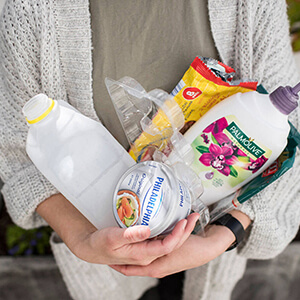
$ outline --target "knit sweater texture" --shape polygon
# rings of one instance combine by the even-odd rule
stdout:
[[[30,161],[25,150],[26,139],[28,128],[21,111],[24,103],[37,93],[44,93],[54,99],[64,99],[88,117],[98,120],[93,105],[92,78],[92,48],[89,5],[88,0],[30,0],[22,1],[10,0],[5,3],[0,22],[0,55],[1,59],[0,74],[0,176],[4,183],[2,191],[8,211],[15,223],[27,229],[47,224],[35,211],[38,204],[58,191],[46,180]],[[285,0],[208,0],[208,6],[212,32],[215,43],[222,61],[237,71],[237,78],[247,78],[256,79],[270,92],[280,85],[294,85],[299,79],[289,40]],[[300,208],[299,181],[300,175],[299,156],[297,155],[294,167],[281,178],[240,207],[253,221],[245,240],[236,250],[224,254],[204,266],[187,271],[184,290],[184,299],[229,299],[232,289],[243,273],[247,258],[266,259],[274,257],[284,249],[297,233],[300,220]],[[55,236],[52,241],[53,251],[73,299],[117,299],[115,280],[122,289],[128,299],[137,299],[145,290],[156,283],[154,279],[144,278],[126,278],[105,266],[93,265],[79,260],[61,243],[57,243]],[[290,121],[299,129],[299,108],[290,117]]]

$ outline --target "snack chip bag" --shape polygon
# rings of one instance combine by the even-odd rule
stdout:
[[[257,82],[253,81],[234,81],[233,79],[235,72],[232,68],[211,58],[205,58],[198,56],[194,60],[180,81],[171,93],[174,99],[181,109],[184,116],[184,120],[185,124],[181,130],[182,134],[212,107],[224,99],[236,93],[241,92],[243,93],[257,89]],[[143,132],[135,141],[129,152],[134,159],[139,162],[148,154],[150,148],[157,148],[163,151],[168,144],[168,140],[169,136],[164,135],[162,139],[159,135],[153,135]],[[152,119],[152,125],[161,132],[170,127],[170,123],[165,121],[164,113],[159,109]]]
[[[203,58],[198,56],[194,60],[189,68],[186,72],[183,77],[174,89],[171,94],[182,109],[185,118],[185,122],[196,121],[215,105],[224,99],[238,92],[247,92],[251,90],[256,90],[257,86],[257,82],[245,81],[233,81],[233,77],[235,73],[235,70],[228,66],[211,58]]]

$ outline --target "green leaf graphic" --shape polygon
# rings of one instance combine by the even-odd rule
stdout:
[[[196,149],[198,151],[201,153],[209,153],[209,148],[204,146],[197,146]]]
[[[214,144],[219,145],[220,147],[220,145],[213,135],[211,133],[211,138]]]
[[[230,170],[230,175],[236,178],[238,177],[238,173],[234,167],[233,166],[229,166]]]
[[[250,162],[250,158],[247,156],[239,156],[237,157],[239,161],[245,163],[249,163]]]

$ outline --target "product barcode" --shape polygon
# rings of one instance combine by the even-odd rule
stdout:
[[[171,93],[171,97],[172,95],[173,97],[177,94],[178,94],[180,90],[184,88],[186,84],[185,83],[182,79],[181,79],[177,85],[176,86]]]

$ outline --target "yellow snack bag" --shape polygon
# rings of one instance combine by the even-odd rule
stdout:
[[[184,132],[211,108],[224,99],[238,92],[246,92],[257,89],[257,82],[253,81],[232,81],[235,72],[232,68],[222,63],[210,58],[205,58],[198,56],[194,60],[182,78],[174,89],[171,94],[183,113],[185,125],[180,132]],[[132,157],[137,161],[144,160],[154,147],[162,150],[168,145],[168,139],[172,134],[171,126],[163,112],[160,108],[157,113],[152,119],[151,126],[156,128],[158,132],[168,132],[168,134],[151,134],[144,132],[136,139],[129,152]]]

